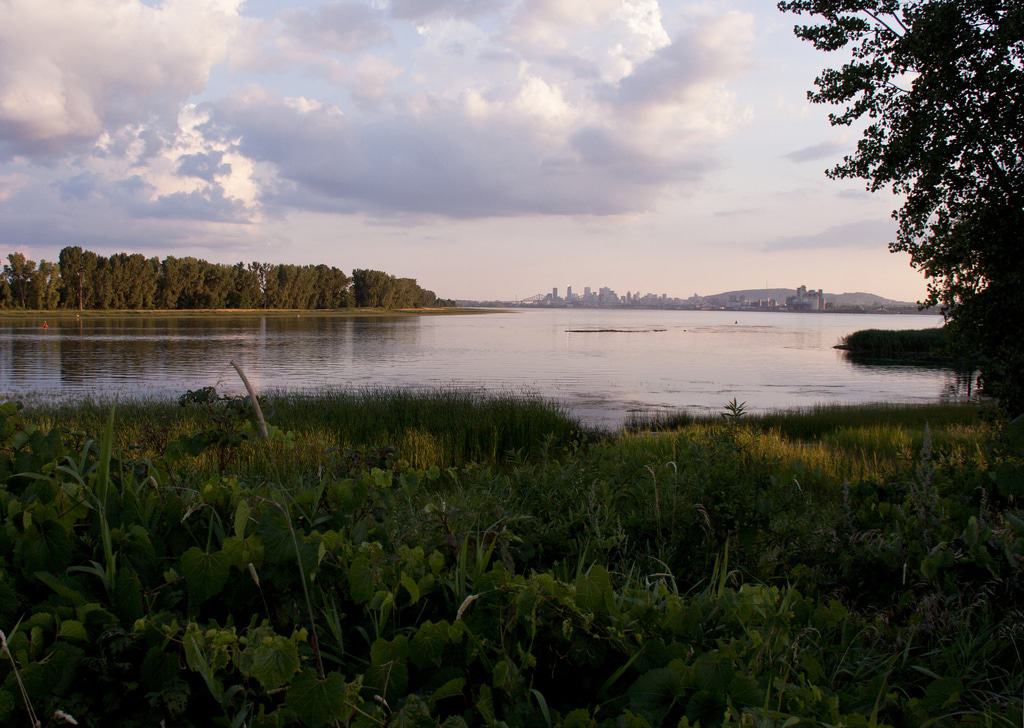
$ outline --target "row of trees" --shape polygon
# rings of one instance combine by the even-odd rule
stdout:
[[[219,264],[191,257],[148,258],[140,254],[120,253],[105,257],[76,246],[62,249],[56,262],[30,260],[20,253],[9,253],[0,278],[0,308],[43,310],[70,309],[120,310],[125,309],[335,309],[355,306],[393,308],[451,306],[452,302],[438,299],[434,292],[421,288],[413,278],[399,278],[378,270],[355,270],[351,277],[338,268],[325,265],[297,265],[258,263]]]

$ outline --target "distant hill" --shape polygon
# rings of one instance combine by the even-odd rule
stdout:
[[[899,301],[864,292],[830,293],[826,292],[824,295],[827,303],[831,303],[841,306],[853,306],[899,308],[914,307],[918,306],[915,302]],[[752,289],[729,291],[702,297],[709,300],[719,300],[726,301],[733,296],[744,296],[749,300],[774,299],[780,303],[784,303],[787,297],[796,295],[797,289],[777,288]]]

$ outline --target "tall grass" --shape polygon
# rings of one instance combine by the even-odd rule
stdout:
[[[870,329],[857,331],[846,336],[837,347],[849,351],[852,355],[869,356],[886,359],[898,359],[905,358],[935,360],[952,359],[949,337],[944,327],[916,330],[888,330]]]
[[[880,477],[905,464],[920,449],[926,424],[936,448],[969,452],[990,428],[992,409],[974,404],[818,406],[809,408],[747,415],[728,423],[718,415],[682,413],[632,419],[621,434],[601,433],[585,428],[556,402],[514,394],[485,394],[455,390],[415,391],[392,389],[361,389],[302,393],[270,392],[262,400],[267,419],[274,426],[294,435],[288,446],[290,460],[315,471],[329,452],[379,450],[416,468],[461,466],[470,463],[489,466],[528,461],[574,450],[578,445],[602,440],[610,443],[617,459],[635,460],[637,470],[656,460],[674,461],[682,442],[705,439],[728,427],[761,456],[774,458],[787,472],[813,472],[838,479]],[[214,412],[199,406],[181,406],[168,400],[131,400],[118,404],[117,446],[143,456],[159,456],[174,439],[219,426]],[[111,403],[98,399],[70,403],[32,405],[26,413],[45,429],[57,425],[74,432],[102,432]],[[232,469],[253,475],[266,465],[266,450],[279,445],[247,443],[232,453]],[[199,472],[217,469],[216,457],[209,452],[194,463]]]
[[[870,403],[858,405],[824,404],[801,408],[746,414],[741,419],[743,426],[763,431],[776,430],[788,437],[802,439],[815,439],[837,430],[879,426],[922,428],[926,423],[934,428],[956,425],[973,426],[987,422],[994,414],[994,409],[972,403],[910,404]],[[637,415],[627,422],[626,429],[632,431],[650,430],[657,431],[678,429],[691,425],[704,425],[723,421],[720,414],[681,412],[653,415]]]
[[[530,458],[550,450],[561,450],[592,436],[556,402],[515,394],[488,394],[451,390],[420,392],[378,388],[353,390],[326,390],[309,393],[271,392],[261,398],[267,419],[275,427],[294,433],[293,447],[304,462],[314,465],[326,450],[369,448],[395,448],[395,457],[405,460],[414,467],[448,467],[470,463],[497,463],[509,458]],[[119,445],[144,455],[158,455],[172,439],[218,426],[213,412],[198,405],[181,406],[171,400],[131,400],[119,404]],[[105,399],[94,399],[79,402],[32,405],[26,413],[45,428],[56,425],[73,431],[100,432],[111,403]],[[257,466],[263,460],[252,452],[254,445],[240,447],[237,464]]]
[[[922,449],[926,425],[933,447],[958,459],[980,459],[979,445],[992,428],[995,408],[971,403],[917,405],[874,404],[868,405],[821,405],[808,408],[745,415],[737,422],[726,423],[720,415],[683,413],[635,418],[627,424],[628,435],[622,442],[636,441],[643,450],[660,449],[655,443],[707,437],[727,427],[749,452],[772,462],[789,477],[810,477],[837,481],[887,477],[908,465]]]

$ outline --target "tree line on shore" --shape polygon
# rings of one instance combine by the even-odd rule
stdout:
[[[164,309],[330,309],[357,307],[403,308],[453,306],[454,302],[438,298],[434,292],[420,287],[415,279],[398,277],[378,270],[356,269],[350,275],[334,266],[257,263],[216,264],[196,257],[154,257],[124,253],[103,256],[74,245],[61,249],[57,262],[29,260],[22,253],[10,253],[0,276],[0,309],[51,310],[66,309],[93,310]]]

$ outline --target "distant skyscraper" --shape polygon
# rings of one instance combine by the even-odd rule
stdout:
[[[573,299],[573,295],[572,286],[568,286],[566,290],[566,300],[568,301],[572,301]]]
[[[585,300],[590,298],[592,294],[591,287],[587,286],[584,290],[584,296]]]
[[[558,289],[559,288],[555,287],[552,290],[552,298],[554,299],[558,299]]]

